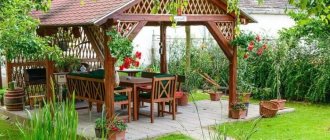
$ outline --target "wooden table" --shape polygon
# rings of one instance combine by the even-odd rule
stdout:
[[[137,120],[138,116],[138,104],[137,99],[138,95],[137,91],[137,87],[147,85],[151,85],[152,83],[152,79],[150,78],[135,77],[125,76],[121,76],[120,79],[120,85],[123,86],[128,86],[133,88],[133,119],[134,121]]]
[[[137,73],[143,71],[140,69],[127,69],[123,70],[116,70],[119,72],[124,72],[128,74],[128,76],[135,77],[136,77],[136,75]]]

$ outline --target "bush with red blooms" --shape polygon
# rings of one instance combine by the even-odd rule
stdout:
[[[263,38],[259,35],[254,34],[251,32],[247,33],[243,32],[241,33],[231,41],[231,45],[234,46],[236,46],[242,48],[244,51],[243,59],[247,59],[252,55],[261,56],[268,47],[267,40]]]
[[[132,57],[125,57],[123,60],[123,64],[120,66],[119,67],[120,70],[122,70],[130,68],[131,66],[138,67],[139,67],[140,63],[141,62],[139,62],[142,56],[142,53],[138,51],[134,54],[134,56]]]

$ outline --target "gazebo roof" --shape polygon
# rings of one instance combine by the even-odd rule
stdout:
[[[98,1],[92,0],[84,0],[81,4],[80,0],[52,0],[52,3],[50,9],[46,14],[40,11],[33,11],[32,13],[33,17],[40,19],[40,26],[58,26],[79,25],[92,25],[104,18],[134,1],[135,0],[96,0]]]
[[[37,18],[41,21],[40,26],[69,26],[90,25],[99,24],[105,19],[120,10],[139,0],[96,0],[98,1],[90,0],[84,0],[82,4],[79,0],[52,0],[52,3],[50,9],[46,14],[40,11],[33,11],[32,13],[33,17]],[[249,23],[257,21],[244,12],[242,10],[242,16],[246,18]]]

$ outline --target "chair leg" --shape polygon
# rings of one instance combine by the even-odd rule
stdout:
[[[92,118],[92,112],[91,114],[92,110],[92,102],[89,102],[88,112],[89,114],[89,119],[91,122]],[[97,104],[97,106],[98,106],[98,105]]]
[[[129,101],[127,105],[128,117],[128,122],[130,122],[131,118],[131,110],[130,103]]]
[[[32,110],[34,107],[34,99],[32,98],[29,99],[30,109]]]
[[[162,112],[161,113],[162,117],[164,117],[165,105],[166,107],[165,102],[162,102]]]
[[[175,120],[176,118],[176,111],[175,104],[175,100],[173,100],[172,103],[172,119]]]
[[[151,123],[154,123],[154,117],[153,112],[154,106],[152,102],[150,104],[150,113]]]
[[[157,103],[158,111],[158,117],[160,117],[161,109],[160,110],[161,104],[159,103]]]

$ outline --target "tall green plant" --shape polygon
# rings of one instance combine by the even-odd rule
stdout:
[[[24,126],[20,124],[20,129],[22,133],[24,140],[63,140],[63,138],[71,140],[77,140],[78,114],[75,109],[75,106],[74,93],[71,101],[60,102],[56,102],[54,96],[53,99],[55,100],[49,103],[45,103],[44,107],[37,111],[32,114],[27,110],[29,116],[31,120]],[[54,91],[53,89],[53,93],[55,93]]]

